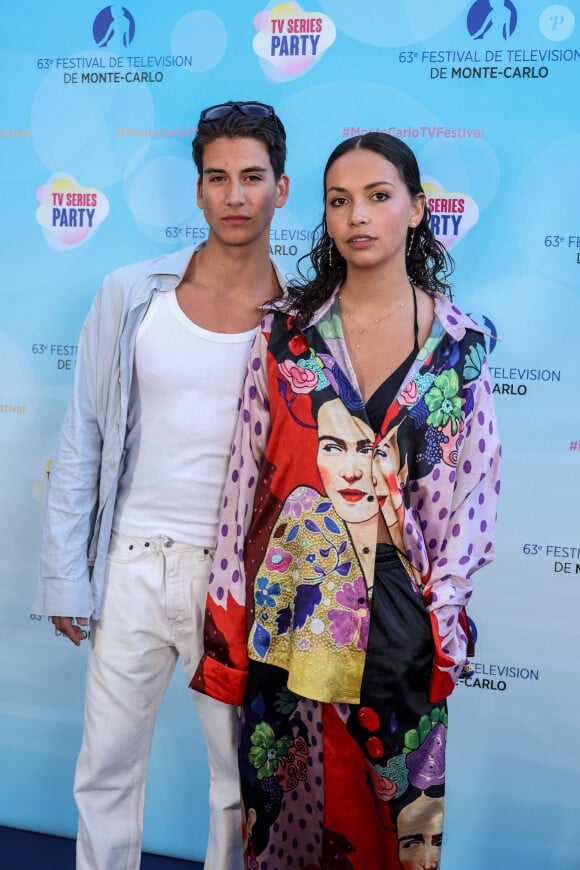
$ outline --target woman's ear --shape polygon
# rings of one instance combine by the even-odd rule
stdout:
[[[411,214],[409,224],[410,227],[414,227],[418,226],[424,215],[426,200],[425,194],[422,192],[413,197],[411,205]]]

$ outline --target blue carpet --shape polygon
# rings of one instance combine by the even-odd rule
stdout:
[[[0,827],[0,867],[4,870],[75,870],[75,844],[74,840],[4,827]],[[202,870],[202,864],[173,858],[148,854],[142,854],[141,870]]]

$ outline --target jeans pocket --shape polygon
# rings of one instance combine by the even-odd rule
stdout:
[[[122,564],[129,564],[137,562],[148,557],[152,553],[153,549],[151,542],[146,539],[139,539],[115,533],[112,533],[109,546],[108,559],[109,563]]]

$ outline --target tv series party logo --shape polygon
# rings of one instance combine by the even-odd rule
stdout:
[[[472,197],[462,192],[450,192],[445,190],[436,179],[423,179],[422,184],[427,200],[427,204],[430,211],[430,227],[436,238],[448,249],[456,245],[478,221],[479,215],[479,209]]]
[[[274,81],[280,81],[301,76],[315,65],[334,41],[336,36],[336,29],[332,20],[323,13],[305,11],[295,2],[278,3],[255,16],[254,25],[258,32],[253,41],[253,49],[258,56],[267,77]]]
[[[36,213],[37,220],[41,227],[49,245],[57,250],[65,250],[77,247],[93,235],[96,230],[109,214],[109,201],[103,192],[95,188],[81,186],[73,176],[61,174],[51,179],[37,190],[37,198],[40,203]]]

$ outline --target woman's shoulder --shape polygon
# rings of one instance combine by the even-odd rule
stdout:
[[[448,297],[437,291],[424,291],[431,297],[434,308],[434,313],[441,323],[446,332],[456,339],[461,340],[467,331],[480,333],[481,335],[485,335],[485,330],[468,314],[463,311]]]

